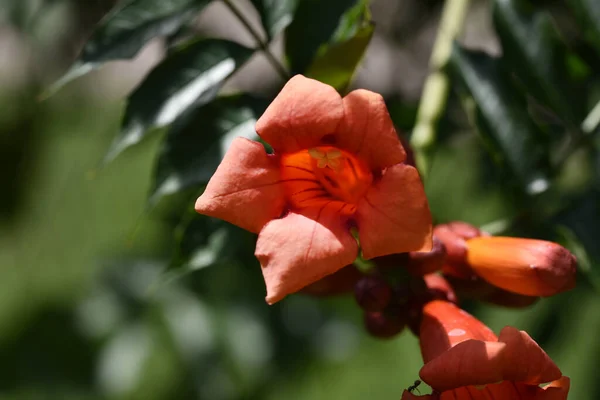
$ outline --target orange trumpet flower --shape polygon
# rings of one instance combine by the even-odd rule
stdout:
[[[528,296],[550,296],[574,288],[576,275],[576,257],[565,248],[555,243],[541,240],[506,237],[478,237],[466,241],[467,250],[466,261],[476,274],[493,285],[508,291]]]
[[[569,388],[569,379],[565,377],[549,357],[528,334],[511,327],[504,327],[498,337],[481,322],[452,303],[436,300],[425,305],[420,331],[421,350],[425,364],[420,371],[420,378],[435,390],[433,394],[425,396],[416,396],[406,390],[401,399],[439,399],[443,400],[478,399],[566,400]],[[549,382],[543,389],[538,385]]]
[[[367,90],[355,90],[343,98],[331,87],[314,80],[297,75],[288,82],[255,125],[260,137],[272,146],[275,154],[267,154],[260,143],[240,138],[234,141],[195,207],[199,213],[219,218],[259,234],[255,254],[260,262],[267,289],[266,301],[271,304],[352,263],[358,254],[358,245],[350,230],[357,227],[363,257],[367,259],[390,254],[413,251],[429,251],[431,247],[431,217],[421,180],[415,168],[404,163],[406,156],[381,96]]]

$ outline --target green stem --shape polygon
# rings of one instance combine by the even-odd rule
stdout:
[[[463,24],[470,0],[446,0],[442,13],[440,24],[432,52],[429,64],[430,73],[425,82],[418,111],[416,124],[411,137],[411,142],[419,169],[424,178],[430,169],[430,151],[435,143],[437,124],[443,113],[446,105],[449,88],[449,79],[444,69],[447,64],[451,54],[453,41],[457,38],[462,30]]]
[[[289,80],[290,76],[288,72],[272,53],[269,48],[267,42],[263,40],[259,32],[255,30],[238,7],[231,2],[231,0],[222,0],[230,10],[240,21],[254,39],[259,47],[264,53],[270,63],[284,81]]]

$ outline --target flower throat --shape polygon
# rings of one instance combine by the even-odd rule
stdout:
[[[373,177],[370,171],[362,160],[348,152],[331,146],[322,146],[288,154],[284,154],[281,159],[281,171],[287,199],[290,207],[296,209],[324,206],[329,204],[338,205],[341,213],[351,215],[356,211],[356,205],[371,184]]]

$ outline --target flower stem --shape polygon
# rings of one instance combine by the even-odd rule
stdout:
[[[229,0],[222,0],[230,10],[240,21],[254,39],[261,50],[263,51],[269,62],[284,81],[288,81],[290,77],[289,74],[282,64],[277,59],[270,50],[267,42],[263,40],[259,32],[255,29],[252,26],[238,7]]]
[[[470,0],[446,0],[442,13],[440,24],[429,62],[430,72],[425,82],[419,106],[416,124],[413,130],[410,144],[415,152],[416,162],[422,176],[425,178],[431,166],[431,151],[436,139],[437,124],[443,113],[446,105],[449,88],[449,79],[444,69],[447,64],[451,54],[453,42],[461,32]]]

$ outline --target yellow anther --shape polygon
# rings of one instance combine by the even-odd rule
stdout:
[[[326,154],[315,148],[313,148],[308,150],[309,155],[314,158],[318,160],[323,159],[326,157]]]
[[[317,168],[324,168],[328,166],[332,169],[336,170],[340,167],[342,154],[341,151],[336,149],[324,152],[315,148],[313,148],[308,150],[309,155],[317,160]]]

